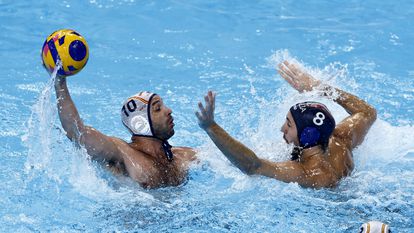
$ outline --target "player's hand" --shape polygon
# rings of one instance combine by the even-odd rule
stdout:
[[[315,87],[319,86],[321,82],[312,77],[310,74],[306,73],[306,71],[301,70],[299,66],[293,63],[287,62],[289,61],[284,61],[278,65],[278,71],[281,76],[294,88],[301,93],[305,91],[312,91]]]
[[[205,101],[205,108],[201,102],[198,103],[198,105],[200,112],[196,111],[195,114],[196,115],[198,119],[198,123],[201,128],[205,130],[215,123],[214,119],[215,99],[216,93],[211,92],[213,91],[208,91],[207,95],[204,97]]]

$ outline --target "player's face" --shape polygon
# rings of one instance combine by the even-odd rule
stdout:
[[[152,122],[152,126],[154,131],[154,136],[158,137],[161,139],[166,140],[170,138],[174,135],[174,124],[172,114],[172,110],[165,105],[164,104],[161,98],[157,95],[155,95],[152,99],[150,105],[151,103],[150,110],[151,118]]]
[[[282,126],[281,131],[283,133],[283,137],[286,142],[287,143],[289,144],[294,143],[294,145],[299,146],[299,141],[297,135],[297,130],[296,125],[290,111],[289,111],[286,117],[286,121],[285,122]]]

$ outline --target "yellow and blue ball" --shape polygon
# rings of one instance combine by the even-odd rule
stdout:
[[[73,75],[79,72],[86,64],[88,60],[89,56],[89,49],[86,41],[80,34],[73,30],[69,29],[64,29],[53,32],[50,36],[49,35],[43,45],[41,53],[42,61],[45,68],[51,73],[52,73],[56,66],[59,59],[62,63],[62,67],[58,70],[58,74],[68,76]]]

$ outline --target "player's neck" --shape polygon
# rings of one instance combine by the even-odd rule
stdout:
[[[323,155],[324,153],[324,152],[321,146],[319,145],[312,147],[304,149],[303,148],[301,159],[304,160],[308,159],[316,155]]]
[[[130,146],[139,151],[149,155],[158,159],[159,158],[165,158],[164,152],[162,146],[162,141],[159,139],[154,137],[136,136],[132,136]]]

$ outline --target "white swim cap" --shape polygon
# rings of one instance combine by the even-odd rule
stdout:
[[[140,92],[130,97],[125,101],[121,110],[121,115],[123,124],[128,128],[131,133],[135,135],[146,136],[154,136],[152,126],[150,115],[150,105],[151,99],[157,94],[153,93],[144,91],[145,92]]]
[[[365,223],[363,224],[360,229],[360,233],[389,233],[391,232],[388,225],[384,223],[377,221],[371,221],[367,223]]]

